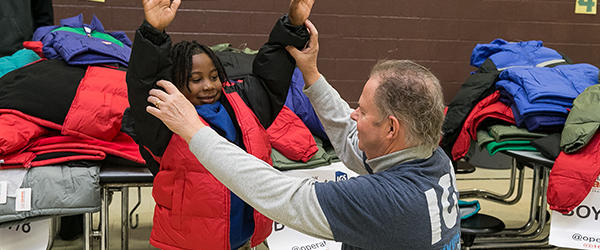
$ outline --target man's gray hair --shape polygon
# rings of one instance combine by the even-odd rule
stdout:
[[[373,68],[369,77],[378,79],[380,84],[375,91],[374,102],[381,116],[379,121],[382,121],[389,116],[393,116],[405,124],[405,142],[409,147],[418,146],[424,146],[431,147],[433,151],[439,144],[442,133],[441,129],[444,118],[444,107],[442,89],[438,79],[426,68],[409,60],[381,60]]]

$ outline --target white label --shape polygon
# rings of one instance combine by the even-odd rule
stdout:
[[[23,188],[21,189],[17,189],[15,205],[15,211],[30,211],[31,209],[31,188]]]
[[[30,250],[44,250],[49,249],[49,237],[48,236],[53,223],[52,224],[51,219],[44,220],[27,223],[0,228],[0,249],[5,250],[21,250],[25,249]]]
[[[562,214],[556,211],[552,211],[550,224],[549,239],[549,244],[556,246],[572,249],[600,249],[600,231],[598,231],[598,223],[600,219],[600,193],[598,188],[593,187],[584,200],[568,214]]]
[[[274,222],[271,235],[266,239],[270,250],[309,250],[341,250],[341,243],[333,241],[319,239],[299,232],[276,222]],[[283,173],[288,176],[303,178],[310,177],[319,182],[340,181],[346,181],[350,178],[359,175],[346,168],[342,162],[337,162],[330,165],[311,169],[300,169],[284,171]]]
[[[8,186],[8,182],[6,181],[0,181],[0,204],[5,204],[7,201],[7,197],[8,191],[7,193]]]

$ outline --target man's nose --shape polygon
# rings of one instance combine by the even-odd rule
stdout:
[[[356,122],[358,118],[358,113],[357,115],[358,110],[353,110],[355,111],[351,112],[351,116],[350,114],[351,119],[355,120]]]

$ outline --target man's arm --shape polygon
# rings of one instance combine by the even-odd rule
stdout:
[[[245,152],[219,135],[212,129],[206,127],[199,130],[189,142],[190,150],[209,171],[223,184],[258,211],[277,222],[308,235],[329,240],[334,238],[326,218],[319,204],[314,187],[315,180],[311,178],[302,178],[290,177],[273,168],[265,162]]]
[[[310,34],[310,40],[306,48],[302,50],[289,46],[286,48],[296,60],[298,67],[302,73],[304,78],[305,84],[304,92],[310,100],[316,113],[340,160],[350,169],[360,174],[369,174],[365,168],[363,158],[363,153],[358,147],[358,140],[356,128],[356,122],[351,119],[350,115],[353,110],[327,82],[321,75],[317,67],[317,58],[319,49],[318,38],[318,32],[315,26],[307,19],[306,24]]]
[[[356,126],[356,122],[349,117],[353,109],[341,97],[337,91],[321,76],[319,79],[303,91],[310,100],[316,113],[338,156],[347,168],[361,175],[368,173],[364,165],[363,153],[358,147],[358,140]]]

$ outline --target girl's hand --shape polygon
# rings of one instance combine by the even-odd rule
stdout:
[[[173,20],[175,16],[177,10],[181,2],[181,0],[163,0],[143,0],[143,6],[145,15],[145,19],[155,28],[162,32]]]
[[[291,0],[289,9],[288,14],[289,12],[289,17],[291,24],[296,25],[301,25],[305,23],[309,16],[313,5],[314,4],[314,0]]]

